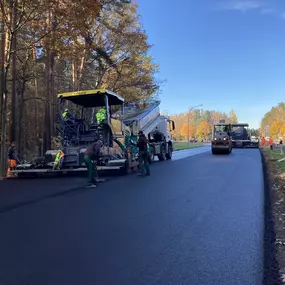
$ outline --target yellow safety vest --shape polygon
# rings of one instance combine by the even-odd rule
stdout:
[[[62,113],[62,116],[64,120],[65,120],[68,113],[67,111],[66,111]]]
[[[104,109],[100,109],[96,114],[97,123],[99,124],[106,119],[106,110]]]
[[[56,155],[54,163],[54,169],[58,168],[59,167],[59,163],[62,157],[64,157],[64,155],[65,155],[63,151],[59,151]]]

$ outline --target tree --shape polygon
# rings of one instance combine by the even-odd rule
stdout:
[[[259,129],[255,129],[251,128],[250,130],[249,128],[249,134],[250,132],[251,136],[260,136],[260,130]]]
[[[284,129],[285,123],[285,103],[281,102],[276,106],[272,107],[271,110],[264,114],[263,118],[262,119],[260,128],[261,132],[261,135],[266,136],[270,135],[276,137],[279,135],[284,135],[285,133],[285,127]],[[265,131],[269,128],[269,133]]]
[[[187,123],[183,124],[180,130],[180,134],[185,138],[189,137],[188,136],[188,123],[186,124]],[[189,136],[192,137],[194,136],[195,132],[195,128],[193,124],[190,124],[189,127]]]
[[[200,122],[197,128],[197,134],[199,137],[206,138],[209,134],[210,136],[211,130],[211,126],[207,121],[203,121],[201,122]]]
[[[274,121],[270,124],[270,135],[276,138],[281,134],[281,130],[282,130],[284,124],[282,122]]]
[[[234,124],[238,123],[238,119],[236,114],[234,110],[232,109],[229,114],[229,117],[230,123]]]

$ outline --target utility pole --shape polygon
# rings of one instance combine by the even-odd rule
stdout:
[[[202,104],[189,108],[188,113],[188,145],[190,145],[190,114],[192,110],[198,107],[200,107],[204,105]]]
[[[5,176],[6,164],[6,157],[5,153],[6,141],[6,110],[5,103],[6,105],[5,90],[4,82],[5,72],[4,68],[5,48],[5,43],[4,24],[4,20],[2,17],[0,20],[0,101],[1,107],[0,105],[1,125],[1,142],[0,163],[0,178]]]

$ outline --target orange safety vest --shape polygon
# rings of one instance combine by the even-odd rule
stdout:
[[[273,144],[273,140],[271,138],[269,141],[269,145],[272,146]]]
[[[265,146],[266,141],[263,137],[261,140],[263,146],[264,144]]]

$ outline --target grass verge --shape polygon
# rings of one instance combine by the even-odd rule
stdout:
[[[177,151],[186,149],[195,148],[203,146],[203,143],[190,143],[188,146],[188,142],[175,142],[174,145],[174,151]]]

